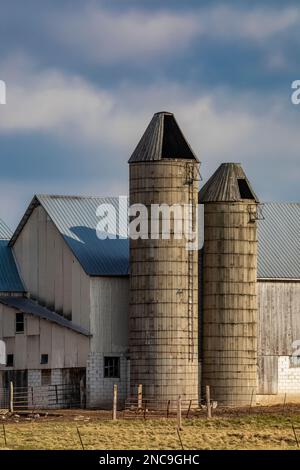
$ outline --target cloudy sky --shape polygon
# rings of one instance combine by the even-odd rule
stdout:
[[[299,201],[300,107],[291,103],[291,82],[300,78],[300,8],[298,1],[265,1],[123,0],[95,1],[41,0],[0,0],[0,78],[7,84],[7,105],[0,105],[0,216],[14,228],[34,193],[105,195],[127,194],[127,161],[154,112],[165,110],[174,112],[192,147],[202,162],[201,173],[205,181],[221,162],[241,162],[257,193],[263,201]]]

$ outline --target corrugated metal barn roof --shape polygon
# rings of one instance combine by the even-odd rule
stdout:
[[[4,221],[0,219],[0,240],[9,240],[11,238],[12,234],[12,233],[8,226],[4,223]]]
[[[281,279],[300,279],[300,203],[265,203],[262,211],[264,220],[258,220],[258,278]]]
[[[86,336],[91,336],[89,332],[85,329],[75,324],[58,314],[40,305],[32,300],[25,297],[0,297],[0,303],[15,309],[20,312],[38,317],[49,321],[72,330],[78,333],[82,334]]]
[[[129,240],[124,238],[101,240],[97,238],[96,229],[99,218],[96,214],[97,207],[102,203],[111,204],[117,209],[119,200],[115,198],[59,196],[36,196],[33,200],[12,238],[11,244],[13,244],[33,209],[39,204],[43,206],[57,227],[86,272],[92,276],[126,276],[129,272]],[[300,222],[300,203],[265,203],[263,207],[264,220],[258,220],[258,278],[281,279],[300,279],[300,250],[299,246]],[[10,256],[10,264],[13,273],[12,278],[18,281],[19,288],[21,280],[16,275],[17,270],[10,252],[5,251],[5,257]],[[122,222],[125,226],[127,220],[126,205],[123,200],[121,215]],[[0,264],[2,258],[0,249]]]
[[[257,202],[259,202],[257,197],[253,189],[242,168],[240,163],[222,163],[202,188],[199,193],[199,203],[220,202],[237,202],[246,199],[253,199]]]
[[[11,238],[12,234],[10,230],[4,222],[0,218],[0,292],[16,292],[24,292],[25,290],[19,275],[12,252],[9,246],[9,239]]]
[[[8,245],[8,240],[0,240],[0,292],[25,292],[25,289],[19,275],[11,249]]]
[[[97,216],[97,210],[100,205],[107,204],[111,205],[120,216],[120,221],[127,228],[127,198],[123,198],[123,203],[118,212],[119,198],[64,196],[37,195],[33,199],[11,240],[12,246],[33,210],[40,204],[42,205],[87,274],[91,276],[124,276],[128,275],[129,267],[129,243],[127,238],[114,238],[102,240],[98,238],[96,231],[97,225],[100,220],[100,216]],[[106,218],[113,234],[119,233],[117,223],[117,231],[114,230],[113,223],[113,217],[111,216]]]
[[[128,163],[154,161],[171,158],[198,160],[182,132],[173,114],[168,112],[159,112],[154,115],[151,121],[138,144],[131,157]]]

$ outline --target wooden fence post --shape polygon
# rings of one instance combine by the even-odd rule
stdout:
[[[10,412],[13,413],[14,409],[13,403],[14,401],[14,391],[13,382],[10,382],[9,399],[9,403],[10,401],[9,406]]]
[[[113,391],[113,415],[112,419],[115,420],[117,420],[117,392],[118,388],[117,384],[114,384]]]
[[[181,396],[178,397],[177,406],[177,429],[180,430],[182,429],[182,411],[181,400]]]
[[[211,408],[210,389],[210,386],[208,385],[206,385],[206,397],[207,413],[207,418],[210,419],[211,419],[212,415]]]
[[[139,384],[138,387],[138,410],[142,409],[142,384]]]

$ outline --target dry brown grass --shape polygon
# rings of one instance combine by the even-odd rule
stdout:
[[[119,420],[115,422],[92,417],[88,422],[86,417],[78,418],[71,416],[63,419],[55,418],[41,419],[32,421],[10,422],[5,423],[7,446],[5,446],[0,423],[0,449],[82,449],[77,431],[78,426],[86,450],[124,450],[129,449],[158,450],[180,450],[181,446],[176,431],[176,421],[171,419],[147,420]],[[180,433],[185,450],[194,449],[297,449],[297,447],[292,428],[292,423],[299,428],[298,434],[300,439],[300,416],[293,414],[276,415],[272,414],[246,416],[214,418],[210,421],[203,419],[195,419],[183,420],[183,429]]]

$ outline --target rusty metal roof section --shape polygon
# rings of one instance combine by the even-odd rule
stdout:
[[[6,225],[2,219],[0,219],[0,240],[9,240],[11,238],[12,234],[12,233],[8,226]]]
[[[173,114],[168,112],[159,112],[154,115],[151,121],[137,146],[128,162],[130,163],[156,161],[164,159],[185,159],[198,161],[198,159],[184,136]]]
[[[82,327],[77,325],[55,312],[49,309],[26,297],[14,297],[7,296],[3,297],[0,297],[0,303],[6,306],[14,309],[22,313],[29,314],[34,316],[57,324],[63,327],[67,328],[85,336],[91,336],[90,332]]]
[[[242,168],[240,163],[223,163],[210,178],[199,192],[199,203],[220,202],[237,202],[247,200],[253,200],[259,204],[259,200],[254,191]]]

